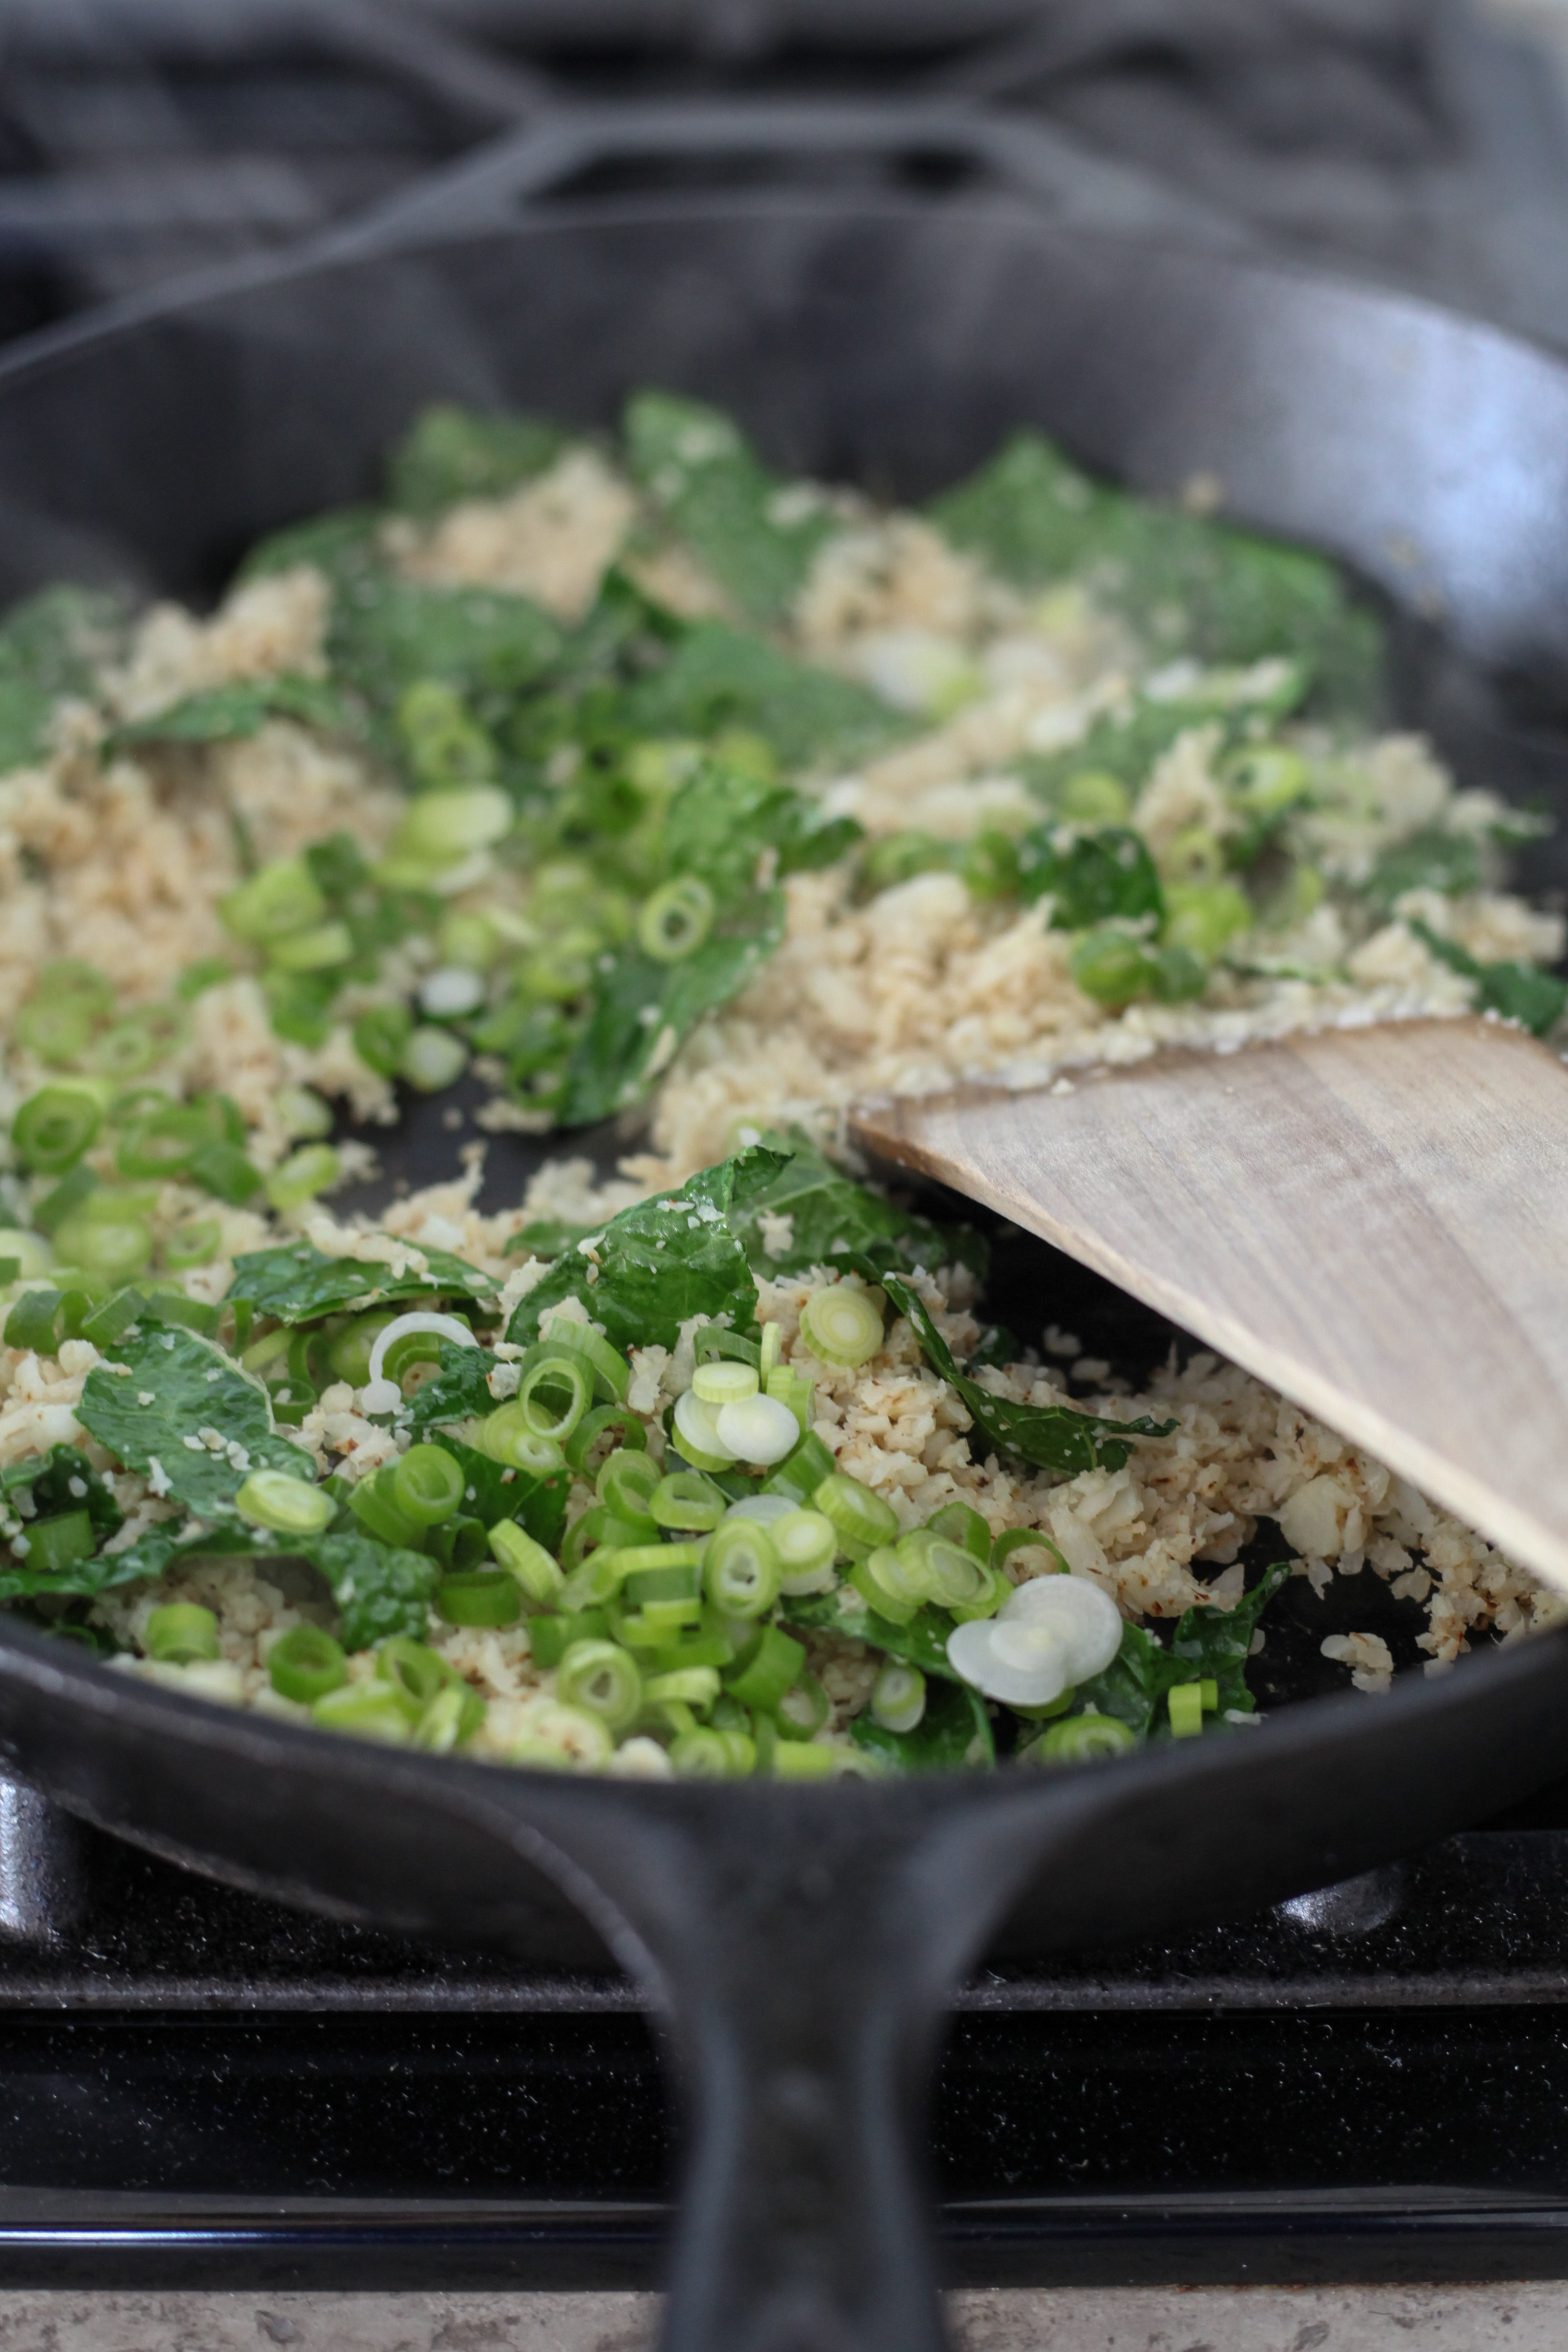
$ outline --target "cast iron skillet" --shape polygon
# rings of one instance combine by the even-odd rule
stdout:
[[[524,144],[454,175],[445,198],[292,261],[257,267],[61,334],[0,366],[0,590],[8,597],[58,575],[126,577],[189,595],[211,588],[257,533],[366,491],[384,449],[431,396],[520,403],[587,424],[609,423],[627,389],[653,381],[732,406],[778,464],[917,496],[982,459],[1014,425],[1032,421],[1140,485],[1170,491],[1198,472],[1224,480],[1233,511],[1345,553],[1405,607],[1441,618],[1454,649],[1432,703],[1471,742],[1500,740],[1482,672],[1509,672],[1551,703],[1568,667],[1568,370],[1507,338],[1420,305],[1230,257],[1082,234],[986,190],[943,206],[897,194],[763,191],[517,207],[516,188],[561,175]],[[399,1929],[556,1958],[607,1947],[657,1997],[690,2095],[693,2132],[667,2341],[689,2352],[934,2352],[942,2339],[916,2147],[922,2092],[943,1994],[995,1937],[1035,1954],[1261,1905],[1369,1867],[1464,1824],[1568,1769],[1568,1650],[1552,1636],[1372,1701],[1348,1696],[1287,1710],[1249,1733],[1073,1772],[811,1789],[590,1783],[371,1749],[129,1682],[0,1620],[0,1753],[72,1809],[186,1862],[292,1900]],[[710,145],[819,152],[820,118],[734,120]],[[1537,772],[1555,782],[1557,752],[1541,734]]]

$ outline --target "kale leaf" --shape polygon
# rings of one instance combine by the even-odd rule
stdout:
[[[683,1187],[631,1205],[610,1221],[589,1259],[580,1248],[561,1259],[519,1305],[507,1337],[524,1344],[537,1338],[544,1313],[569,1297],[578,1298],[616,1349],[657,1344],[674,1349],[682,1322],[693,1317],[727,1318],[731,1328],[749,1333],[755,1322],[756,1289],[744,1249],[729,1219],[742,1213],[784,1163],[784,1154],[753,1146],[736,1157],[695,1174]]]
[[[1016,846],[1022,896],[1032,902],[1049,892],[1053,900],[1052,927],[1074,931],[1116,919],[1134,920],[1148,915],[1163,921],[1164,899],[1160,877],[1145,842],[1130,828],[1106,827],[1086,832],[1048,823],[1026,831]]]
[[[195,693],[150,717],[128,722],[115,730],[104,743],[106,756],[128,746],[158,741],[202,743],[253,737],[270,718],[289,718],[328,732],[357,732],[359,717],[326,680],[289,674],[263,680],[243,681]]]
[[[925,1711],[920,1723],[910,1733],[892,1733],[865,1712],[851,1722],[850,1738],[856,1745],[901,1772],[989,1768],[994,1763],[994,1745],[989,1716],[980,1694],[965,1685],[939,1681],[929,1685]]]
[[[433,517],[459,500],[499,499],[545,470],[567,447],[570,436],[562,427],[525,415],[483,413],[451,404],[435,404],[423,411],[390,462],[388,492],[394,507],[420,520]]]
[[[1474,835],[1427,827],[1388,848],[1379,856],[1368,883],[1369,893],[1386,908],[1405,892],[1417,889],[1433,889],[1449,897],[1479,889],[1485,877],[1480,845]]]
[[[97,1365],[88,1375],[76,1415],[82,1426],[121,1463],[146,1475],[159,1464],[172,1499],[205,1519],[231,1515],[234,1496],[251,1469],[278,1468],[310,1481],[316,1474],[311,1457],[277,1433],[266,1390],[220,1349],[184,1328],[165,1328],[125,1340],[106,1351],[109,1363],[126,1366],[122,1374]],[[226,1449],[232,1444],[242,1451],[246,1466],[236,1466]],[[214,1449],[198,1433],[211,1430],[223,1443]]]
[[[126,614],[121,600],[110,594],[62,586],[50,588],[13,607],[0,625],[0,774],[43,756],[54,706],[60,697],[88,691],[96,668],[117,654],[123,641]]]
[[[837,1633],[918,1668],[927,1675],[961,1685],[962,1681],[948,1660],[946,1643],[954,1623],[950,1614],[932,1606],[922,1607],[906,1624],[896,1624],[867,1608],[856,1588],[846,1583],[831,1593],[785,1599],[781,1607],[784,1621],[795,1626]]]
[[[179,1562],[206,1558],[249,1558],[258,1562],[303,1559],[318,1570],[331,1590],[339,1611],[343,1647],[352,1652],[367,1648],[397,1633],[423,1639],[428,1632],[428,1612],[440,1572],[437,1561],[422,1554],[384,1545],[356,1532],[331,1533],[313,1538],[279,1538],[232,1524],[184,1539],[154,1528],[120,1554],[80,1564],[67,1573],[75,1580],[98,1570],[107,1571],[98,1582],[55,1580],[52,1590],[93,1592],[138,1578],[156,1578]]]
[[[918,1265],[933,1272],[940,1266],[960,1262],[984,1279],[989,1254],[984,1237],[968,1226],[945,1227],[903,1208],[845,1175],[804,1138],[769,1133],[761,1139],[770,1148],[790,1155],[773,1181],[730,1217],[754,1270],[774,1278],[857,1256],[879,1272],[885,1267],[905,1272]],[[763,1228],[763,1217],[791,1219],[786,1246],[775,1254],[767,1247]]]
[[[1453,941],[1441,938],[1424,921],[1415,918],[1408,926],[1441,961],[1475,982],[1478,1009],[1495,1012],[1503,1019],[1516,1022],[1538,1036],[1547,1035],[1568,1009],[1568,984],[1536,966],[1513,960],[1485,964]]]
[[[563,649],[563,630],[543,610],[520,595],[490,589],[443,589],[405,581],[384,570],[367,567],[336,594],[327,642],[333,675],[356,689],[377,713],[392,713],[408,687],[429,679],[465,694],[503,705],[547,676]]]
[[[334,1312],[359,1312],[393,1302],[450,1296],[474,1301],[487,1297],[496,1287],[490,1277],[448,1252],[431,1247],[410,1253],[425,1260],[425,1270],[395,1274],[390,1266],[371,1261],[327,1257],[310,1244],[299,1241],[238,1255],[234,1261],[235,1272],[226,1298],[250,1302],[257,1314],[289,1324],[306,1323]]]
[[[1258,1583],[1229,1612],[1210,1603],[1193,1606],[1179,1620],[1168,1649],[1142,1626],[1126,1625],[1118,1656],[1105,1672],[1078,1688],[1077,1701],[1121,1720],[1141,1739],[1170,1736],[1165,1702],[1173,1686],[1212,1677],[1218,1683],[1218,1712],[1253,1712],[1254,1702],[1246,1681],[1245,1667],[1260,1615],[1290,1572],[1289,1561],[1268,1568]]]
[[[803,584],[816,553],[837,527],[824,501],[785,498],[786,486],[762,465],[733,423],[719,411],[668,394],[648,391],[634,398],[627,406],[623,430],[634,475],[704,569],[754,621],[777,620]]]
[[[910,730],[908,719],[852,682],[797,662],[763,640],[706,619],[685,631],[667,664],[626,692],[623,720],[632,734],[706,740],[732,729],[763,735],[788,770],[868,756]]]
[[[1130,1422],[1117,1422],[1065,1406],[1038,1407],[997,1397],[964,1374],[959,1369],[924,1305],[900,1276],[868,1268],[898,1311],[911,1320],[929,1362],[959,1393],[984,1438],[1000,1452],[1012,1454],[1038,1467],[1068,1477],[1096,1467],[1119,1468],[1125,1463],[1137,1439],[1167,1435],[1175,1426],[1174,1422],[1156,1422],[1145,1415]]]
[[[498,1403],[487,1382],[500,1360],[487,1349],[466,1347],[441,1339],[438,1344],[438,1371],[418,1386],[409,1404],[407,1417],[410,1427],[422,1430],[489,1414]]]
[[[563,1471],[543,1478],[500,1464],[445,1431],[437,1431],[431,1441],[451,1454],[465,1473],[466,1486],[464,1510],[489,1528],[508,1517],[520,1521],[528,1533],[552,1551],[557,1549],[563,1533],[571,1480]]]

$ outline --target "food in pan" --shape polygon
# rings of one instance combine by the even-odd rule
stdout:
[[[1246,1671],[1284,1579],[1365,1575],[1425,1612],[1428,1664],[1551,1621],[1559,1604],[1477,1536],[1237,1370],[1201,1355],[1132,1388],[1053,1325],[1037,1350],[981,1319],[985,1245],[869,1190],[843,1167],[842,1114],[857,1097],[986,1075],[1022,1087],[1179,1043],[1226,1045],[1304,1025],[1486,1009],[1545,1034],[1563,1016],[1562,924],[1501,887],[1505,852],[1536,828],[1487,792],[1458,790],[1421,741],[1379,730],[1380,625],[1325,563],[1205,519],[1104,488],[1029,435],[921,516],[771,476],[723,416],[648,394],[612,445],[518,419],[432,410],[394,462],[386,502],[304,523],[260,545],[212,618],[55,589],[12,614],[0,635],[0,960],[8,1270],[0,1373],[0,1600],[156,1680],[364,1735],[513,1761],[645,1773],[814,1775],[1098,1755],[1255,1720]],[[438,1095],[468,1078],[446,1111],[457,1174],[365,1217],[332,1197],[367,1175],[402,1087]],[[479,1186],[513,1130],[563,1138],[521,1198],[487,1213]],[[1367,1690],[1389,1682],[1388,1643],[1364,1630],[1323,1643]],[[600,1182],[567,1131],[619,1118],[621,1174]]]

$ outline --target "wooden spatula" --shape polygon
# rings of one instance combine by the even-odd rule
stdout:
[[[1568,1590],[1568,1069],[1533,1038],[1495,1022],[1468,1017],[1305,1034],[1227,1055],[1171,1054],[1123,1071],[1072,1076],[1071,1087],[1021,1094],[988,1089],[868,1105],[852,1123],[862,1150],[938,1178],[1091,1265],[1374,1454],[1542,1578]]]

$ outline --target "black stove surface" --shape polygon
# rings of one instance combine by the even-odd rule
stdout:
[[[0,2284],[121,2286],[605,2286],[656,2284],[671,2217],[679,2140],[651,2021],[634,1985],[616,1973],[544,1971],[486,1953],[455,1954],[302,1916],[205,1881],[93,1832],[72,1831],[54,1917],[16,1899],[0,1959]],[[957,2284],[1187,2283],[1568,2276],[1568,1792],[1556,1791],[1514,1818],[1450,1841],[1405,1864],[1177,1941],[984,1969],[955,2001],[933,2103],[931,2148],[949,2273]],[[45,1826],[28,1808],[12,1843]]]

